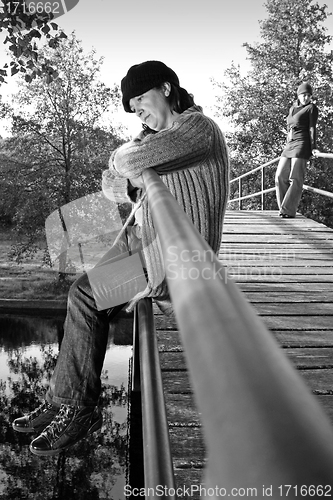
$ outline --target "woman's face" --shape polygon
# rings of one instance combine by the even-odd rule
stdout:
[[[172,113],[166,97],[170,94],[170,86],[166,83],[161,89],[154,88],[136,97],[130,99],[129,104],[131,109],[141,120],[145,124],[152,130],[159,131],[170,127],[174,121],[178,113]]]
[[[305,105],[309,103],[311,99],[311,94],[307,93],[303,93],[298,95],[298,98],[301,104],[301,105]]]

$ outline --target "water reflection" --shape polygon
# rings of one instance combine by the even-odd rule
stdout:
[[[29,446],[32,436],[15,432],[10,423],[24,412],[30,412],[38,405],[45,392],[45,387],[54,369],[59,345],[62,337],[62,319],[52,319],[0,317],[0,495],[1,499],[67,500],[124,499],[124,486],[127,480],[128,402],[128,369],[132,348],[128,345],[113,345],[111,334],[103,371],[101,401],[104,421],[101,431],[91,435],[57,457],[37,457],[30,453]]]

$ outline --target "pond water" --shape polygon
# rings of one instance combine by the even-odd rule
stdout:
[[[45,387],[53,371],[62,335],[62,319],[52,319],[29,317],[0,316],[0,487],[0,498],[8,500],[28,499],[39,500],[87,500],[108,499],[116,500],[125,498],[124,487],[128,480],[129,471],[128,448],[128,425],[129,411],[128,392],[129,370],[132,348],[127,324],[127,335],[121,335],[125,345],[116,345],[114,333],[110,330],[109,342],[102,374],[102,389],[101,400],[104,422],[101,430],[81,441],[68,450],[55,457],[37,457],[28,450],[32,435],[15,432],[10,424],[15,418],[31,411],[38,406],[45,392]]]

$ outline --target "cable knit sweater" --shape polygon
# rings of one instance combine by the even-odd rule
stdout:
[[[223,220],[228,196],[229,174],[229,161],[227,147],[222,132],[214,121],[203,114],[201,106],[194,106],[181,113],[170,128],[154,133],[141,132],[139,136],[120,147],[112,153],[108,170],[103,172],[102,187],[104,193],[107,197],[116,196],[116,201],[129,201],[128,190],[128,179],[138,177],[146,168],[154,168],[203,237],[215,252],[219,250],[221,241]],[[131,307],[142,297],[152,297],[165,314],[173,312],[164,275],[164,268],[159,249],[151,213],[147,200],[143,200],[142,242],[148,275],[148,285],[145,291],[134,298]]]

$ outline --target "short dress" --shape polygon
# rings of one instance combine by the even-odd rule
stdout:
[[[309,127],[316,127],[318,116],[318,109],[315,104],[310,103],[304,106],[300,105],[294,105],[290,108],[287,120],[288,136],[286,145],[282,153],[282,157],[293,158],[300,158],[308,160],[312,154],[312,150]]]

